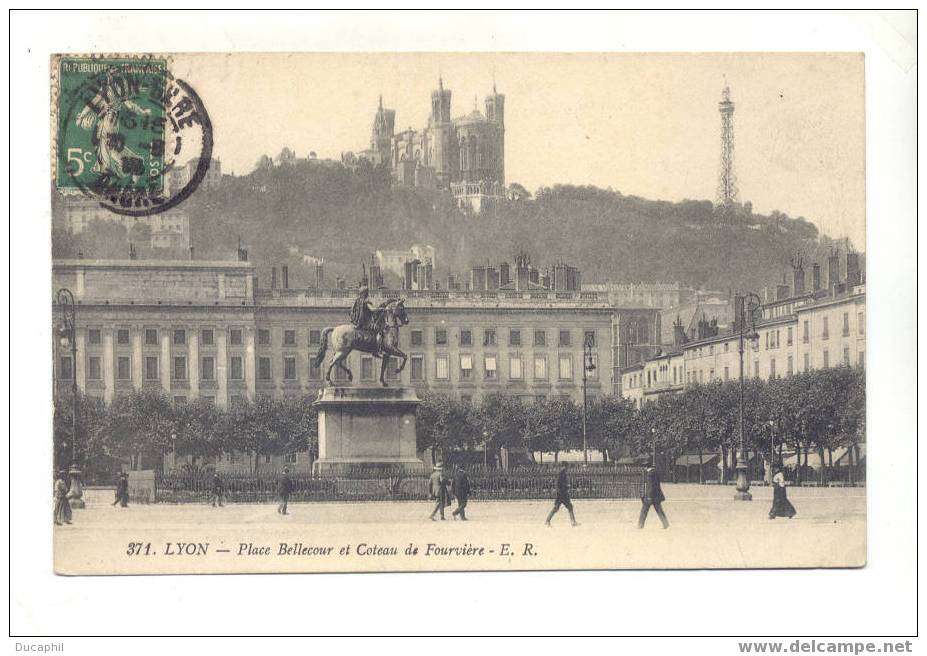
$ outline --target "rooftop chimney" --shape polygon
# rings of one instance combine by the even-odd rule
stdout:
[[[859,262],[859,254],[854,252],[847,252],[846,257],[846,266],[847,284],[848,288],[861,284],[861,274]]]
[[[271,267],[271,289],[277,289],[277,267]]]
[[[793,291],[793,296],[802,296],[805,292],[805,276],[802,259],[798,257],[797,262],[794,258],[791,262],[793,277],[793,283],[792,287]]]
[[[828,257],[827,263],[828,271],[828,286],[833,292],[840,283],[839,272],[839,253],[835,248]]]
[[[189,259],[192,261],[194,258],[194,246],[191,245],[189,249]]]
[[[282,289],[289,289],[288,270],[288,266],[284,265],[281,266],[282,284]]]
[[[821,272],[819,263],[814,263],[812,266],[812,291],[815,292],[819,291],[821,288]]]
[[[324,260],[320,258],[316,265],[316,288],[321,289],[324,284]]]

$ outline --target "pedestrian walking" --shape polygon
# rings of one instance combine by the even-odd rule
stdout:
[[[224,493],[224,488],[222,480],[218,473],[214,473],[211,495],[212,505],[214,508],[218,504],[219,508],[223,506],[222,500]]]
[[[794,507],[788,499],[786,491],[787,482],[781,467],[776,467],[776,473],[772,478],[773,490],[773,504],[769,512],[769,519],[771,520],[777,517],[786,517],[790,519],[795,516],[796,512]]]
[[[572,526],[577,526],[573,506],[570,497],[570,481],[568,473],[568,463],[564,461],[561,465],[557,480],[557,492],[554,505],[545,522],[546,526],[551,526],[551,521],[553,517],[559,510],[561,506],[565,506],[569,514]]]
[[[430,477],[429,482],[429,486],[431,497],[436,500],[435,506],[429,517],[432,521],[436,521],[434,516],[440,512],[440,519],[445,520],[444,508],[450,505],[448,485],[449,481],[443,473],[441,463],[438,463]]]
[[[648,465],[642,474],[641,483],[641,496],[642,506],[639,517],[638,528],[643,530],[651,505],[657,514],[665,530],[669,527],[669,523],[665,514],[662,508],[662,502],[666,499],[662,491],[660,478],[656,468],[652,465]]]
[[[128,506],[129,495],[128,486],[128,474],[122,471],[117,482],[115,493],[115,499],[112,505],[114,506],[119,505],[124,508]]]
[[[287,509],[288,501],[291,491],[291,481],[289,477],[289,470],[285,467],[283,471],[283,474],[278,484],[278,494],[280,501],[277,510],[278,513],[284,515],[288,514]]]
[[[71,524],[72,512],[70,504],[67,498],[68,487],[65,482],[66,472],[62,470],[58,473],[58,477],[55,482],[53,488],[54,497],[55,501],[54,506],[54,525]]]
[[[466,508],[470,491],[470,482],[467,474],[463,467],[458,465],[452,482],[451,493],[457,500],[457,508],[453,511],[452,515],[455,519],[459,517],[463,521],[467,521],[466,512]]]

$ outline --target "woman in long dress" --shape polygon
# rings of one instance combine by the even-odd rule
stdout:
[[[65,472],[59,472],[59,476],[54,484],[54,496],[55,500],[54,511],[54,520],[56,525],[67,524],[71,524],[72,512],[67,496],[67,486],[64,480]]]
[[[778,468],[772,480],[773,486],[773,504],[769,512],[769,519],[774,519],[777,517],[787,517],[790,519],[796,514],[796,510],[787,497],[786,488],[787,482],[781,468]]]

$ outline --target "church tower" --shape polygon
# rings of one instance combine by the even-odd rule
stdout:
[[[493,83],[492,93],[485,98],[486,120],[494,127],[491,147],[491,152],[487,153],[491,160],[492,178],[503,186],[505,179],[504,168],[504,113],[505,95],[497,92],[495,83]]]
[[[391,150],[394,132],[395,116],[395,110],[383,108],[382,94],[379,99],[379,105],[373,124],[370,149],[377,154],[378,164],[384,163],[389,164],[391,161]]]
[[[431,97],[432,107],[427,134],[429,163],[435,170],[435,174],[440,184],[446,186],[453,177],[455,172],[456,154],[453,148],[453,126],[451,122],[451,90],[443,88],[443,79],[439,78],[439,84],[438,89],[434,90]]]

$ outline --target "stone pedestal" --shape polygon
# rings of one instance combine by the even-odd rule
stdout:
[[[412,388],[329,387],[323,390],[314,404],[318,411],[319,459],[314,466],[316,473],[333,475],[357,469],[391,469],[399,467],[408,472],[423,471],[424,465],[417,456],[416,441],[416,408],[420,401]]]

